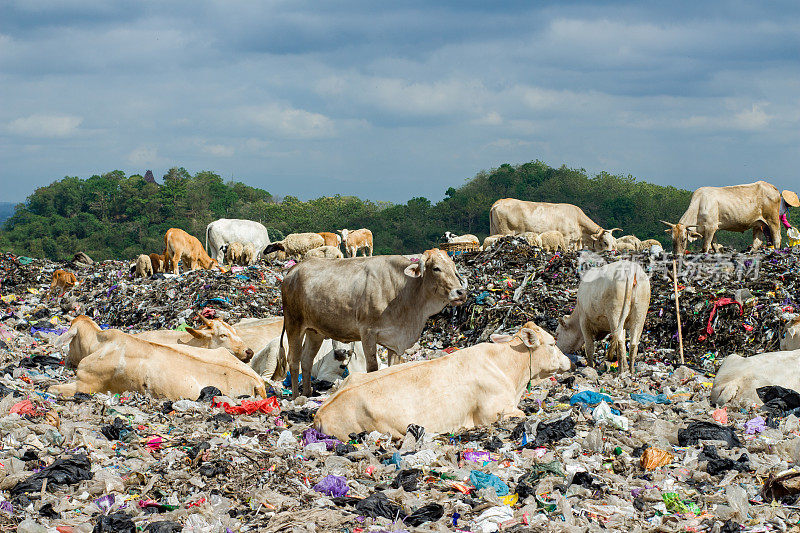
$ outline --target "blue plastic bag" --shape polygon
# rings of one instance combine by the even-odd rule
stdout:
[[[470,474],[470,482],[479,490],[486,487],[493,487],[498,498],[509,494],[509,488],[500,478],[492,474],[485,473],[474,469]]]
[[[598,404],[602,401],[606,401],[606,403],[612,404],[613,400],[610,396],[592,391],[587,390],[574,394],[569,401],[570,405],[581,403],[589,405],[594,405]]]

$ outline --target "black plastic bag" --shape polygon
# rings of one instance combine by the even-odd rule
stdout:
[[[165,401],[161,408],[161,413],[164,414],[169,414],[172,410],[173,412],[173,402],[171,401]]]
[[[763,409],[777,416],[787,416],[789,411],[800,408],[800,393],[780,386],[764,386],[756,389],[756,393],[764,404]]]
[[[227,413],[217,413],[207,420],[216,424],[222,424],[231,423],[234,421],[234,417]]]
[[[39,510],[39,515],[51,519],[56,519],[60,518],[60,513],[56,512],[53,508],[53,504],[48,502],[42,505]]]
[[[483,442],[483,448],[491,452],[495,452],[503,447],[503,442],[496,436]]]
[[[585,488],[590,489],[596,489],[601,487],[601,485],[589,472],[585,471],[579,471],[574,474],[572,479],[571,484],[579,485]]]
[[[180,533],[183,528],[180,523],[169,521],[159,521],[157,522],[153,522],[147,525],[145,529],[145,533]]]
[[[289,420],[293,422],[312,422],[314,415],[314,411],[308,408],[302,408],[302,409],[291,411],[285,411],[284,413]]]
[[[122,512],[118,512],[108,515],[100,515],[98,520],[93,529],[93,533],[136,533],[136,527],[130,516]]]
[[[418,486],[418,479],[422,472],[420,469],[408,469],[406,470],[401,470],[392,482],[390,486],[395,489],[401,487],[401,485],[406,492],[412,492],[417,490]]]
[[[120,418],[118,417],[114,419],[111,425],[103,426],[100,431],[108,440],[124,440],[129,433],[133,431],[132,426],[128,425]]]
[[[424,523],[429,522],[434,522],[440,519],[444,514],[444,510],[443,506],[437,503],[431,503],[419,508],[403,520],[404,524],[414,527],[418,527]]]
[[[197,444],[188,450],[187,453],[188,457],[193,460],[202,452],[210,448],[210,443],[206,441],[202,441]]]
[[[733,470],[741,472],[747,472],[751,470],[749,463],[749,458],[743,453],[737,461],[730,459],[720,457],[715,446],[711,445],[705,445],[698,457],[698,461],[708,461],[706,469],[710,475],[715,476],[728,471]]]
[[[201,391],[199,396],[196,401],[199,402],[211,402],[215,396],[222,396],[221,390],[216,387],[212,386],[205,386]]]
[[[198,470],[200,474],[206,477],[214,477],[218,475],[225,474],[228,472],[228,464],[220,461],[220,462],[209,463],[204,463]]]
[[[19,367],[24,368],[51,367],[59,367],[63,366],[63,359],[56,357],[36,354],[30,357],[24,358],[19,362]]]
[[[410,432],[418,442],[422,439],[425,433],[425,428],[421,426],[414,424],[409,424],[407,428],[407,432]]]
[[[575,423],[570,416],[550,423],[541,423],[537,426],[535,439],[529,441],[523,448],[536,448],[551,442],[556,442],[566,438],[570,438],[575,436]]]
[[[735,434],[733,428],[719,425],[715,423],[702,421],[698,421],[690,424],[686,428],[678,430],[678,440],[680,446],[692,446],[697,444],[701,440],[712,440],[723,441],[727,443],[729,447],[741,447],[742,445],[738,438]]]
[[[91,464],[88,457],[84,455],[75,455],[67,458],[57,460],[51,465],[32,475],[26,479],[18,483],[10,491],[12,498],[16,498],[25,493],[31,493],[41,491],[44,480],[48,479],[48,486],[69,485],[85,480],[92,479]]]
[[[741,529],[740,525],[729,518],[722,526],[719,533],[740,533]]]
[[[383,517],[392,520],[403,519],[407,516],[402,508],[392,503],[383,492],[376,492],[371,495],[359,501],[355,505],[356,511],[361,515],[373,518]]]

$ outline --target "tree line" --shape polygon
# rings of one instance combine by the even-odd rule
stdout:
[[[0,250],[28,256],[67,259],[80,250],[97,259],[129,259],[141,253],[162,252],[164,232],[171,227],[181,228],[204,241],[206,224],[219,218],[241,218],[259,221],[268,228],[273,241],[293,232],[367,228],[373,232],[376,254],[415,253],[438,244],[445,231],[474,234],[483,239],[489,232],[489,209],[496,199],[510,197],[526,200],[572,203],[579,206],[603,228],[622,227],[625,233],[668,242],[660,219],[676,222],[689,204],[691,191],[648,183],[633,177],[602,172],[590,177],[584,169],[554,168],[539,160],[517,165],[506,164],[479,173],[459,187],[446,189],[445,198],[435,203],[424,197],[414,197],[402,205],[337,195],[304,201],[290,195],[279,199],[264,190],[233,181],[226,182],[215,172],[202,171],[192,175],[183,168],[171,168],[163,177],[163,184],[137,174],[128,176],[118,170],[87,178],[67,177],[35,190],[5,223],[0,231]],[[750,242],[750,232],[744,235],[721,232],[718,241],[743,248]]]

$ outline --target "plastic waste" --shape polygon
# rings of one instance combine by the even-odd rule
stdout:
[[[402,508],[392,503],[383,492],[376,492],[366,498],[358,501],[355,505],[355,510],[361,515],[373,518],[377,518],[382,517],[391,520],[402,520],[407,516]]]
[[[524,447],[529,448],[535,448],[551,442],[556,442],[566,438],[575,437],[575,421],[568,416],[549,423],[539,423],[537,427],[535,439],[527,443]]]
[[[488,487],[493,488],[497,496],[501,497],[509,494],[509,487],[497,476],[476,470],[472,470],[470,473],[470,482],[479,490]]]
[[[418,527],[425,523],[438,521],[444,514],[444,507],[437,503],[431,503],[417,509],[403,520],[403,523],[413,527]]]
[[[621,415],[613,413],[611,408],[605,401],[601,401],[593,410],[592,415],[595,421],[599,423],[606,422],[621,430],[627,431],[629,426],[629,420],[625,417]]]
[[[122,512],[120,512],[107,515],[100,515],[93,529],[93,533],[136,533],[136,527],[130,516]]]
[[[91,464],[87,456],[83,455],[73,455],[73,456],[57,460],[51,465],[34,474],[23,481],[16,484],[10,491],[12,498],[16,498],[25,493],[32,492],[37,492],[41,490],[44,480],[47,479],[48,486],[69,485],[85,480],[91,479],[93,475],[90,469]]]
[[[591,405],[595,405],[604,401],[609,403],[613,403],[613,399],[607,395],[588,390],[574,394],[569,401],[570,405],[582,404]]]
[[[214,386],[206,386],[201,389],[200,394],[196,401],[199,402],[211,402],[215,396],[222,396],[222,391]]]
[[[328,475],[315,484],[312,490],[331,496],[342,496],[346,495],[349,489],[346,478],[342,476],[332,475]]]
[[[407,492],[412,492],[417,490],[418,486],[418,480],[423,471],[419,469],[408,469],[399,471],[390,485],[393,488],[397,488],[402,487]]]
[[[705,445],[698,457],[698,461],[707,461],[706,471],[711,475],[715,476],[732,470],[740,472],[746,472],[750,470],[749,457],[743,453],[736,461],[726,458],[721,458],[715,446],[711,445]]]
[[[649,404],[670,404],[671,402],[664,393],[656,395],[644,393],[632,393],[631,396],[632,399],[642,404],[648,405]]]
[[[281,432],[276,444],[278,448],[292,448],[297,446],[297,441],[289,430],[285,430]]]
[[[146,526],[145,531],[147,533],[180,533],[183,528],[179,523],[171,521],[159,521],[157,522],[152,522]]]
[[[756,434],[763,432],[766,428],[766,421],[761,416],[757,416],[752,419],[747,421],[745,424],[745,433],[749,435]]]
[[[723,441],[727,443],[729,447],[741,447],[741,443],[735,434],[733,428],[709,422],[701,421],[691,423],[691,424],[685,428],[678,431],[678,441],[680,446],[690,446],[697,445],[700,440],[714,440]]]
[[[648,447],[642,453],[640,462],[642,467],[646,470],[653,470],[671,463],[675,457],[671,452],[652,447]]]
[[[474,520],[473,525],[474,531],[478,531],[482,533],[491,533],[500,531],[500,524],[514,518],[514,512],[512,508],[504,505],[489,508],[484,511]]]

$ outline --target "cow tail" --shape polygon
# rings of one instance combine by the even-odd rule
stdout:
[[[288,361],[286,361],[286,352],[284,348],[283,341],[284,336],[285,332],[285,316],[284,321],[282,328],[281,334],[279,340],[279,348],[278,357],[276,363],[276,368],[280,368],[278,366],[283,360],[284,364],[284,368],[288,369]]]
[[[495,206],[490,209],[490,235],[497,235],[499,230],[498,225],[497,216]]]
[[[205,248],[204,248],[209,255],[210,255],[210,252],[208,246],[208,241],[209,229],[211,225],[212,224],[208,224],[206,229],[205,236]]]
[[[624,323],[626,322],[632,306],[633,290],[636,283],[636,264],[631,262],[631,269],[626,277],[626,281],[623,305],[618,324],[618,329],[624,329]],[[625,342],[623,338],[623,343]]]

